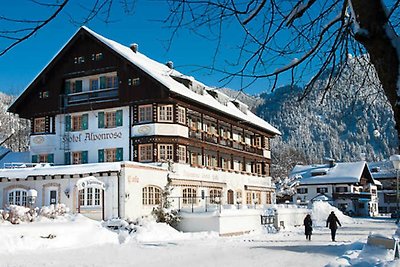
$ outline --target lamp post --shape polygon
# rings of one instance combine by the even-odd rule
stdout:
[[[400,161],[400,155],[393,155],[390,157],[390,161],[392,161],[393,166],[396,171],[396,219],[396,224],[399,223],[400,217],[399,219],[400,214],[399,209],[399,179]]]

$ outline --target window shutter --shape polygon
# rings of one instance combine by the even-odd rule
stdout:
[[[123,148],[117,148],[116,151],[116,160],[118,161],[122,161],[123,159]]]
[[[104,128],[104,112],[99,112],[98,115],[98,128]]]
[[[81,152],[82,154],[82,164],[88,163],[88,151],[83,151]]]
[[[71,163],[71,153],[69,152],[65,152],[64,155],[64,161],[65,165],[70,165]]]
[[[104,149],[99,149],[98,152],[98,162],[104,162]]]
[[[106,87],[106,77],[105,76],[101,76],[100,79],[100,89],[105,89]]]
[[[123,111],[121,110],[117,110],[116,113],[116,124],[117,128],[118,126],[122,126],[123,124]]]
[[[66,95],[70,94],[71,90],[71,85],[70,81],[65,81],[65,93]]]
[[[65,131],[71,131],[71,116],[69,115],[68,114],[65,118]]]
[[[82,80],[76,80],[75,83],[75,92],[82,92]]]
[[[54,163],[54,154],[48,154],[48,163]]]
[[[84,114],[83,113],[82,118],[81,124],[82,122],[81,129],[83,130],[87,130],[88,128],[88,114]]]
[[[32,155],[32,163],[38,163],[38,155]]]

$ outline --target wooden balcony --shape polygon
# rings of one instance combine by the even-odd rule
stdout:
[[[107,88],[105,89],[98,89],[100,90],[81,92],[77,93],[73,93],[66,95],[66,100],[65,104],[68,105],[77,105],[89,102],[98,102],[111,101],[118,100],[119,94],[118,88]]]

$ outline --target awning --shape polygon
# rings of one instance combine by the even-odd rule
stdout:
[[[105,183],[99,180],[95,177],[93,176],[89,176],[80,179],[76,182],[76,186],[78,190],[81,190],[88,187],[102,189],[100,190],[105,190]]]

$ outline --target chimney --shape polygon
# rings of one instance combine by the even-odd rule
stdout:
[[[136,53],[138,50],[138,44],[136,43],[134,43],[130,45],[130,49],[134,52]]]
[[[172,61],[168,61],[167,63],[166,61],[166,66],[167,66],[171,69],[173,69],[173,62]]]

